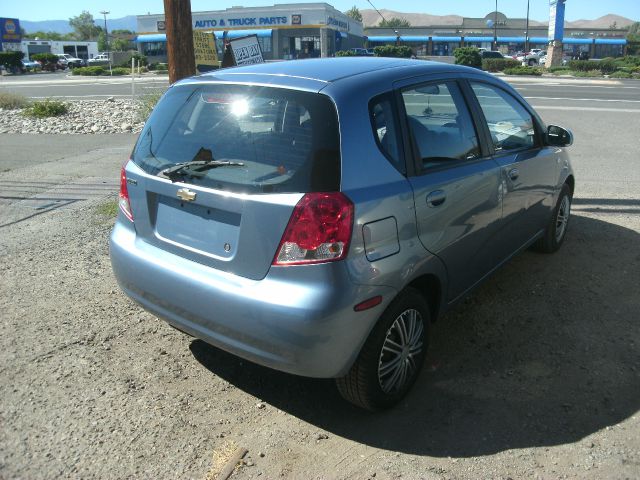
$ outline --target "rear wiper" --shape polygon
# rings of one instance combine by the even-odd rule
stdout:
[[[206,160],[193,160],[191,161],[179,163],[161,171],[162,174],[168,177],[173,181],[173,178],[187,174],[186,169],[187,169],[192,173],[203,172],[210,169],[226,166],[244,166],[244,163],[240,162],[232,161]]]

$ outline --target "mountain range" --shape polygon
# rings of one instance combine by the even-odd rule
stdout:
[[[441,16],[422,13],[407,13],[384,9],[380,9],[380,13],[388,20],[395,17],[406,20],[413,26],[438,25],[462,25],[463,16],[456,15],[449,15]],[[608,28],[615,23],[618,28],[626,27],[634,23],[634,20],[619,15],[609,14],[593,20],[587,20],[565,21],[565,28]],[[377,26],[382,19],[378,13],[372,9],[359,10],[363,18],[363,23],[365,27]],[[530,25],[535,26],[546,26],[549,22],[542,22],[530,19]]]
[[[458,25],[462,23],[463,17],[458,15],[449,15],[441,16],[422,13],[407,13],[384,9],[379,10],[386,19],[399,18],[409,21],[412,26],[435,25]],[[608,28],[615,23],[618,28],[628,27],[635,21],[615,14],[609,14],[593,20],[578,20],[564,23],[566,28]],[[68,20],[29,21],[20,19],[20,26],[28,32],[45,31],[52,31],[64,34],[74,31],[69,25]],[[136,16],[131,15],[120,18],[107,18],[107,26],[109,31],[116,29],[124,29],[133,31],[137,30]],[[382,19],[374,9],[362,9],[361,11],[364,27],[370,27],[378,25]],[[529,20],[532,26],[548,25],[544,22]],[[102,18],[95,19],[97,25],[103,25]]]
[[[29,33],[40,31],[46,32],[51,31],[63,34],[72,32],[73,28],[69,26],[68,20],[57,20],[31,21],[20,19],[20,27]],[[135,31],[137,28],[136,16],[132,15],[115,19],[107,18],[107,27],[109,31],[117,29],[123,29]],[[95,20],[97,26],[104,26],[103,19],[96,17]]]

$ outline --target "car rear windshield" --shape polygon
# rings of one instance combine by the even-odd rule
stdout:
[[[188,84],[171,87],[155,108],[141,133],[133,153],[133,161],[149,174],[163,176],[163,171],[179,163],[195,161],[201,163],[231,163],[213,168],[185,168],[180,170],[179,181],[239,193],[305,193],[315,191],[338,191],[340,183],[340,162],[338,120],[333,102],[324,95],[272,87],[220,84]]]

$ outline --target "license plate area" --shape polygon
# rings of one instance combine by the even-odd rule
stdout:
[[[188,202],[158,194],[155,223],[155,234],[158,239],[200,254],[220,259],[229,260],[235,255],[239,235],[241,215],[237,213]]]

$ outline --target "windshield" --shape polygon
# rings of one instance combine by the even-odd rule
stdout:
[[[196,85],[182,85],[170,88],[154,110],[139,137],[132,160],[149,174],[156,175],[179,163],[198,161],[234,162],[232,168],[195,169],[187,165],[180,170],[181,181],[234,192],[261,193],[285,193],[338,190],[340,181],[339,137],[335,107],[330,99],[323,95],[278,88],[237,85],[200,84]]]

